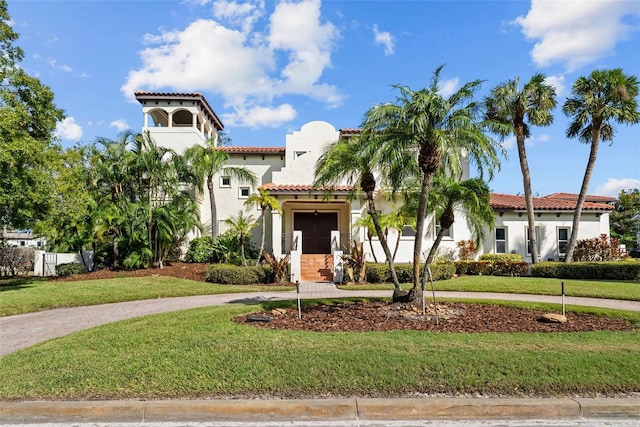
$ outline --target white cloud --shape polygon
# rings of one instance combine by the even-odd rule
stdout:
[[[458,88],[459,84],[459,79],[458,77],[443,81],[438,82],[438,92],[444,97],[448,97],[455,93]]]
[[[567,94],[565,82],[565,76],[561,75],[555,75],[551,76],[546,76],[545,83],[554,86],[556,90],[556,99]]]
[[[57,63],[56,59],[52,58],[48,58],[47,62],[51,67],[57,69],[67,72],[71,72],[73,71],[71,67],[65,64],[57,64]]]
[[[522,33],[530,40],[536,40],[531,56],[536,64],[543,67],[556,63],[564,64],[568,71],[572,71],[584,65],[611,54],[618,42],[625,39],[634,28],[622,19],[629,15],[640,15],[636,2],[628,1],[592,0],[588,1],[576,0],[552,1],[544,0],[532,0],[530,9],[527,15],[517,17],[512,23],[522,28]]]
[[[257,106],[244,110],[240,110],[233,113],[225,114],[221,116],[224,122],[231,126],[237,126],[253,128],[268,127],[275,127],[285,123],[294,119],[297,114],[294,108],[289,104],[283,104],[277,107],[263,107]]]
[[[619,179],[613,178],[609,178],[605,183],[596,187],[595,194],[600,195],[606,196],[617,197],[622,190],[636,189],[640,189],[640,179],[630,178],[625,178]]]
[[[239,2],[233,1],[222,0],[214,2],[213,7],[213,11],[214,17],[220,20],[226,20],[227,22],[240,28],[243,33],[249,33],[253,28],[258,19],[263,16],[265,4],[263,0]]]
[[[112,121],[109,126],[112,127],[121,132],[130,129],[130,127],[124,119],[117,119],[119,120]]]
[[[379,32],[377,24],[373,26],[375,43],[379,44],[384,46],[385,55],[388,56],[394,54],[394,39],[392,35],[388,32]]]
[[[221,96],[227,109],[231,110],[226,116],[235,122],[251,126],[268,126],[281,123],[284,117],[295,117],[295,109],[290,104],[274,106],[274,98],[287,95],[300,95],[312,98],[331,106],[342,104],[343,96],[336,87],[320,81],[324,70],[331,66],[331,55],[339,34],[334,25],[321,19],[319,0],[307,0],[299,2],[282,1],[277,4],[262,32],[256,29],[264,10],[264,0],[249,2],[219,1],[213,5],[214,14],[218,20],[225,20],[225,24],[212,20],[198,19],[182,30],[164,31],[159,34],[146,34],[143,40],[147,47],[139,53],[142,64],[139,69],[130,71],[120,91],[131,100],[135,90],[205,91]],[[244,114],[255,114],[257,117],[245,117]]]
[[[74,117],[68,117],[57,123],[54,133],[55,136],[60,138],[63,140],[71,140],[78,141],[82,137],[83,133],[82,127],[76,123]]]

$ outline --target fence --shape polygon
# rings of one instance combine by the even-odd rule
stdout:
[[[63,264],[76,263],[82,264],[89,270],[93,269],[93,251],[84,251],[77,253],[54,253],[42,251],[35,251],[35,259],[33,272],[35,276],[56,276],[56,267]]]

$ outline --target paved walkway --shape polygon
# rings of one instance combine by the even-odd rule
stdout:
[[[0,357],[50,339],[59,337],[88,328],[131,318],[192,308],[237,303],[256,303],[266,301],[291,300],[297,298],[296,291],[212,295],[166,298],[57,309],[12,316],[0,317]],[[321,283],[305,282],[300,285],[302,299],[317,298],[378,297],[391,297],[391,291],[348,291],[340,290],[330,283]],[[454,298],[523,301],[547,303],[561,303],[561,297],[557,296],[472,292],[456,292],[440,291],[435,293],[437,298]],[[565,297],[565,304],[635,311],[640,311],[640,302],[576,297]]]

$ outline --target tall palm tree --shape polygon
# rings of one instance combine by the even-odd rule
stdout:
[[[262,188],[258,188],[258,192],[250,195],[245,202],[245,206],[254,207],[256,206],[260,208],[261,212],[261,241],[258,259],[256,261],[256,265],[259,265],[260,257],[264,251],[266,230],[265,227],[265,211],[268,209],[282,213],[282,209],[277,199],[266,190]]]
[[[525,147],[525,139],[530,136],[530,125],[541,126],[549,126],[553,121],[552,110],[556,107],[555,87],[545,83],[545,75],[537,73],[521,89],[518,77],[495,86],[485,101],[487,118],[500,125],[495,127],[495,132],[503,138],[511,134],[515,135],[522,175],[529,230],[535,230],[535,220],[530,172]],[[532,263],[538,262],[539,258],[535,233],[530,233]]]
[[[190,164],[197,178],[196,185],[198,191],[203,192],[205,183],[207,187],[210,201],[211,225],[212,240],[218,236],[217,213],[214,188],[214,175],[219,174],[228,176],[242,184],[249,184],[253,186],[257,185],[257,179],[255,174],[244,167],[228,166],[226,164],[229,158],[228,153],[216,149],[215,140],[210,138],[204,146],[198,145],[188,148],[185,152],[185,156]]]
[[[573,85],[571,95],[565,102],[563,106],[563,112],[573,120],[570,124],[565,134],[570,138],[577,137],[580,142],[591,144],[590,152],[574,215],[571,235],[566,253],[565,262],[571,262],[577,239],[582,209],[587,193],[591,176],[596,162],[599,140],[612,142],[615,132],[614,123],[625,124],[629,125],[638,123],[640,115],[636,98],[639,91],[639,82],[636,76],[624,74],[623,69],[594,70],[588,77],[579,77]]]
[[[321,188],[340,183],[345,182],[349,185],[358,184],[358,190],[365,194],[369,213],[380,242],[386,257],[386,261],[390,269],[395,289],[399,290],[400,286],[386,238],[382,230],[375,203],[374,194],[376,187],[376,178],[374,173],[382,174],[389,164],[381,163],[376,154],[378,144],[375,138],[364,139],[357,137],[339,140],[325,147],[315,166],[315,180],[312,186]]]
[[[473,99],[476,90],[480,87],[481,81],[477,80],[465,84],[453,95],[446,97],[439,93],[438,85],[442,65],[435,70],[430,86],[417,91],[412,90],[405,86],[394,85],[400,93],[395,102],[375,106],[366,113],[362,128],[362,138],[373,138],[384,141],[380,157],[384,163],[394,163],[394,159],[410,154],[419,171],[420,191],[416,222],[416,234],[413,257],[413,288],[408,296],[411,301],[418,299],[420,277],[419,272],[422,250],[422,242],[429,195],[433,176],[443,168],[456,177],[461,177],[463,164],[467,156],[473,160],[481,175],[486,167],[491,177],[494,169],[499,168],[498,153],[502,147],[483,132],[484,123],[479,120],[479,106]],[[393,179],[393,187],[400,186],[403,180]]]
[[[230,229],[232,233],[236,234],[240,245],[242,262],[244,266],[247,266],[245,255],[245,243],[249,237],[250,238],[252,229],[258,225],[252,215],[245,216],[241,210],[238,215],[234,217],[233,216],[224,220],[225,223],[230,226]]]
[[[376,236],[377,234],[371,215],[366,215],[360,218],[353,224],[356,226],[365,228],[366,232],[367,239],[369,243],[370,250],[376,264],[378,262],[373,245],[373,236]],[[384,214],[379,219],[381,227],[384,220]]]

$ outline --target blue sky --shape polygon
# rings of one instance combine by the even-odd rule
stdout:
[[[286,134],[313,120],[325,120],[339,129],[358,127],[365,112],[373,105],[394,100],[397,94],[390,85],[401,84],[416,90],[428,85],[435,67],[446,63],[441,75],[442,92],[446,94],[471,80],[485,79],[479,96],[485,95],[496,84],[517,77],[524,81],[541,71],[556,88],[560,107],[565,100],[575,79],[597,68],[622,68],[627,73],[640,76],[640,2],[636,0],[614,1],[337,1],[214,1],[208,0],[164,1],[47,1],[9,0],[8,6],[14,29],[21,35],[17,43],[25,52],[24,68],[54,90],[57,104],[67,115],[57,132],[63,146],[92,143],[97,137],[115,138],[124,129],[142,130],[141,106],[133,99],[133,90],[191,92],[202,92],[225,125],[225,130],[235,146],[284,146]],[[534,193],[579,192],[590,146],[564,137],[569,120],[558,107],[552,127],[534,128],[527,146]],[[617,196],[621,189],[640,188],[640,124],[632,127],[619,126],[613,145],[601,144],[589,193]],[[522,180],[513,138],[504,141],[509,155],[489,187],[497,193],[522,194]]]

